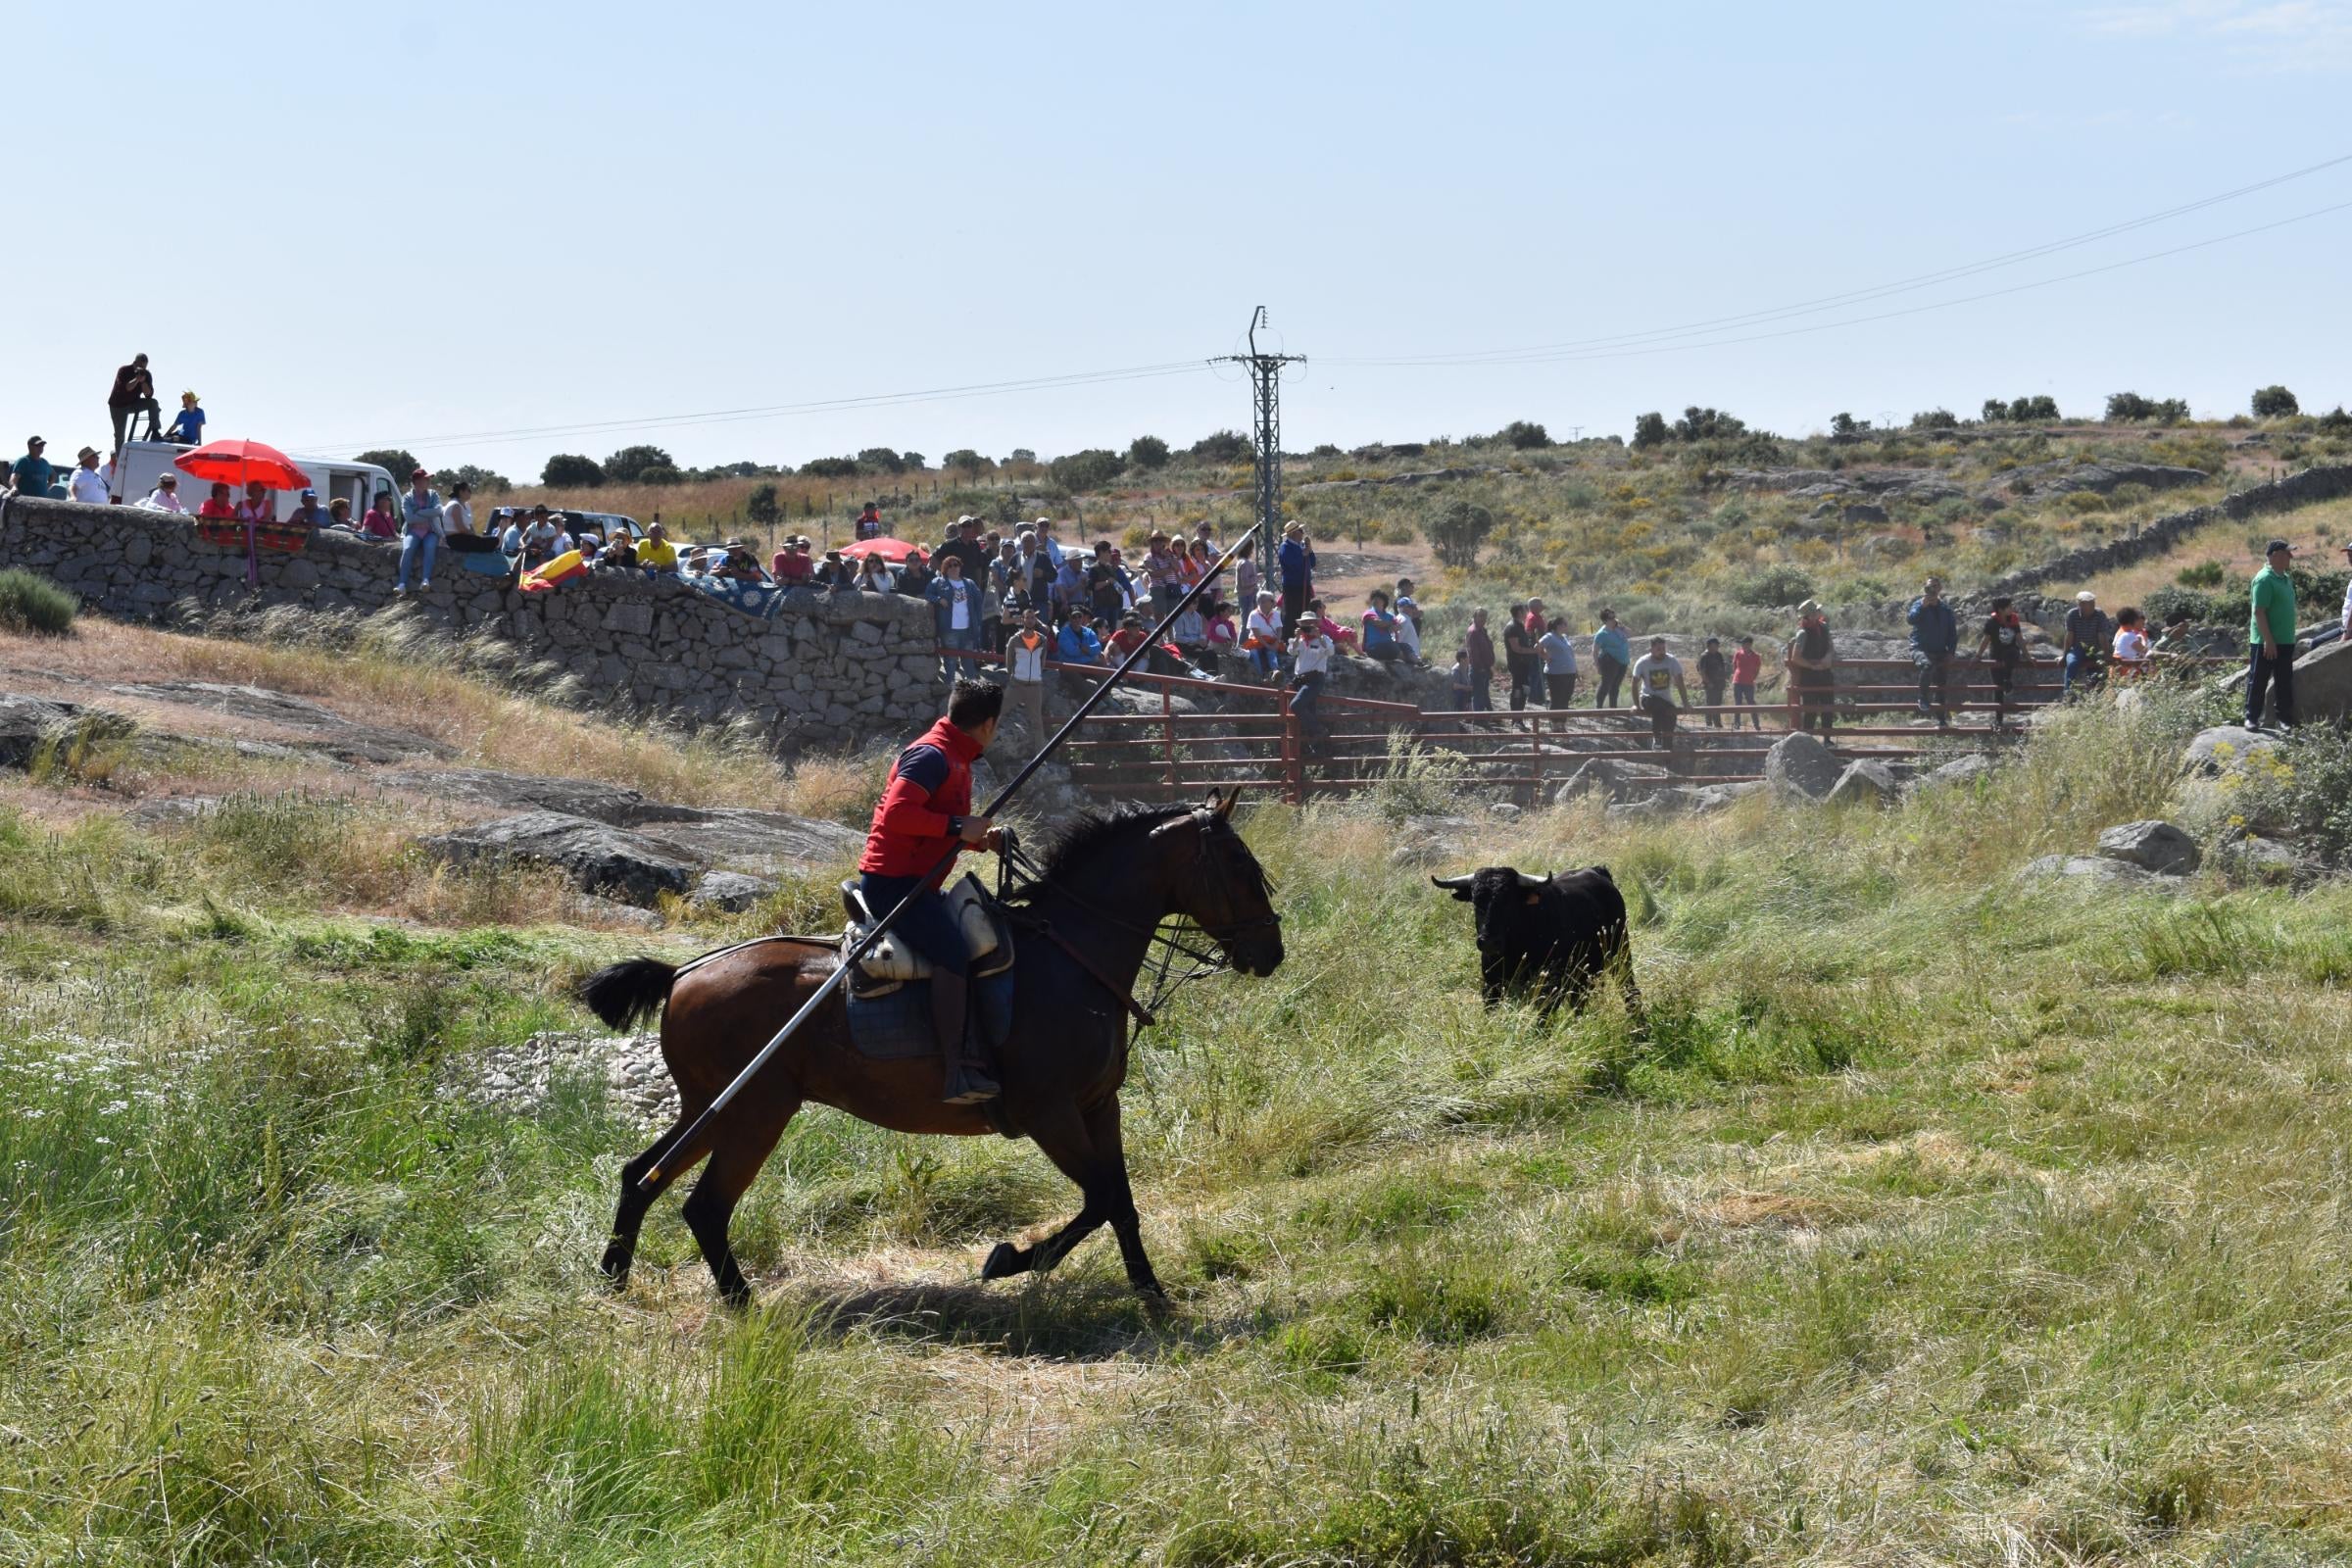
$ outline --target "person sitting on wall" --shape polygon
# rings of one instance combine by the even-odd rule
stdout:
[[[138,505],[138,509],[175,514],[184,514],[187,510],[178,495],[178,473],[168,470],[159,475],[155,488]]]
[[[332,519],[318,505],[317,491],[311,488],[305,488],[299,494],[297,507],[287,519],[290,524],[315,529],[328,526]]]
[[[203,429],[208,417],[200,405],[198,394],[192,390],[184,390],[180,396],[180,410],[165,435],[166,441],[192,446],[203,445]]]
[[[208,497],[198,508],[197,514],[200,518],[222,520],[235,520],[239,513],[231,500],[232,488],[227,482],[216,482],[211,485]]]

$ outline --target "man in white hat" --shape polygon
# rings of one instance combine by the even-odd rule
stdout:
[[[106,477],[99,472],[99,454],[93,447],[85,446],[77,453],[76,466],[69,476],[70,498],[78,503],[101,506],[110,504],[112,498]]]
[[[2115,627],[2111,619],[2099,609],[2095,592],[2087,589],[2078,592],[2076,605],[2066,615],[2064,625],[2063,694],[2070,697],[2079,681],[2087,690],[2104,683],[2103,659],[2112,642]]]

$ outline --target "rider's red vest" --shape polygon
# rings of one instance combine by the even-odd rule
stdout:
[[[943,882],[954,861],[941,864],[942,858],[964,848],[949,820],[971,814],[971,762],[981,752],[978,743],[943,716],[894,762],[887,787],[874,811],[859,870],[890,876],[917,876],[939,870],[929,878],[934,887]]]

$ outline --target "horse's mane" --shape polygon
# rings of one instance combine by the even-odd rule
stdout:
[[[1200,808],[1190,804],[1152,806],[1132,803],[1105,809],[1085,811],[1046,847],[1039,859],[1040,869],[1035,881],[1021,891],[1025,895],[1066,879],[1082,865],[1117,845]],[[1251,855],[1247,860],[1255,871],[1260,892],[1272,899],[1272,884],[1264,869]],[[1219,824],[1231,832],[1230,824],[1218,817]]]
[[[1037,885],[1042,886],[1065,879],[1076,867],[1120,841],[1186,814],[1194,808],[1191,805],[1151,806],[1131,803],[1104,809],[1085,811],[1046,847],[1041,856]]]

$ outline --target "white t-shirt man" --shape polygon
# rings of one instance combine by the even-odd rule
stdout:
[[[1293,641],[1292,652],[1296,676],[1299,677],[1318,672],[1327,672],[1331,665],[1332,644],[1328,637],[1318,635],[1310,639],[1303,634]]]
[[[1394,636],[1410,660],[1417,662],[1422,658],[1420,636],[1418,627],[1409,614],[1398,612],[1394,615]]]
[[[70,498],[76,503],[95,505],[110,504],[111,496],[106,476],[97,470],[76,466],[70,474]]]
[[[1631,676],[1636,690],[1644,700],[1656,698],[1673,704],[1675,688],[1684,680],[1684,667],[1678,659],[1670,654],[1653,654],[1644,655],[1636,661],[1631,669]]]

